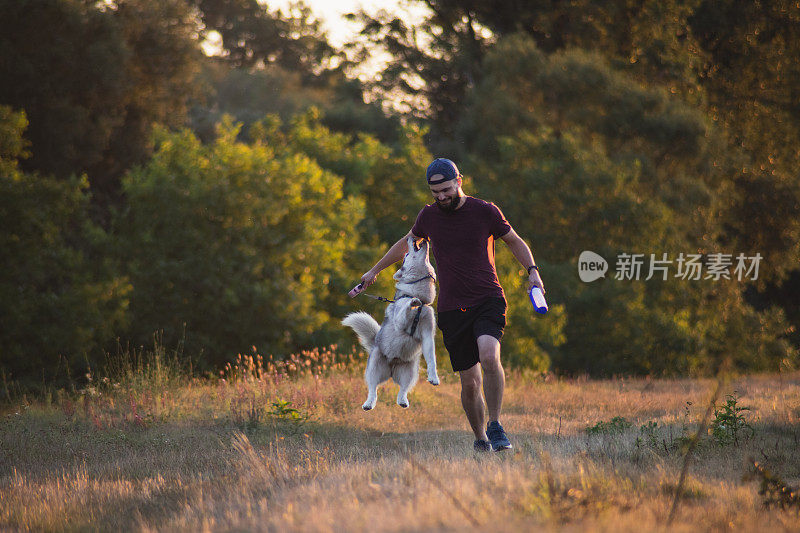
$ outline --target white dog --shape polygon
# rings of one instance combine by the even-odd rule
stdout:
[[[360,312],[350,314],[342,321],[343,325],[351,327],[356,333],[361,344],[369,354],[365,377],[368,388],[368,398],[362,407],[365,411],[374,408],[377,400],[377,386],[391,377],[400,387],[396,403],[405,408],[409,406],[407,395],[418,379],[420,352],[424,355],[427,367],[427,380],[434,385],[439,385],[436,363],[434,336],[435,332],[435,315],[431,305],[435,296],[435,281],[434,272],[429,260],[429,248],[427,240],[418,247],[414,238],[408,237],[408,251],[401,267],[392,278],[397,282],[394,302],[387,306],[383,323],[379,325],[368,313]]]

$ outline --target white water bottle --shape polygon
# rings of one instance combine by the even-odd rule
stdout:
[[[533,306],[538,313],[543,314],[547,313],[548,307],[544,295],[542,291],[539,287],[534,286],[529,292],[529,297]]]

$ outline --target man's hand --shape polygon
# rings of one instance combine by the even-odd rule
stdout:
[[[363,289],[365,289],[374,283],[377,277],[377,273],[374,273],[373,270],[370,270],[361,277],[361,284]]]

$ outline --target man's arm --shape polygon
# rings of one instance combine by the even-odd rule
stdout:
[[[371,285],[375,280],[377,276],[382,270],[395,263],[403,259],[408,249],[407,238],[414,235],[410,230],[408,233],[395,243],[383,257],[366,273],[361,278],[362,287],[365,288]]]
[[[504,241],[515,257],[522,265],[524,269],[529,269],[528,279],[529,283],[528,290],[532,289],[535,286],[539,287],[544,294],[545,291],[542,280],[537,268],[528,268],[535,265],[532,253],[529,247],[522,238],[521,239],[512,228],[503,236],[499,238]]]

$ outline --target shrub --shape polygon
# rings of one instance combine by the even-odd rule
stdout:
[[[623,417],[615,416],[609,422],[601,421],[593,426],[587,426],[585,429],[589,435],[611,435],[620,434],[632,427],[632,423]]]

